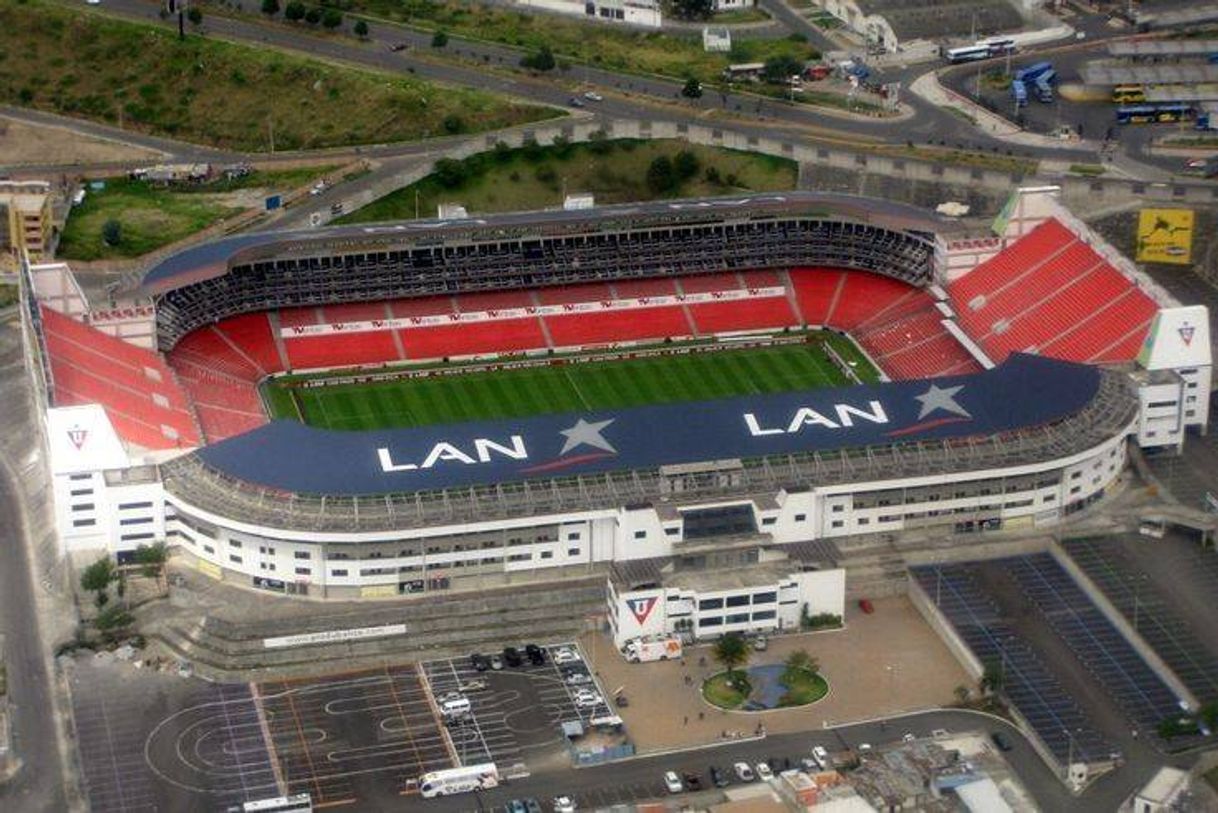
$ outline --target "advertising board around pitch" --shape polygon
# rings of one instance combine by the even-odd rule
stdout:
[[[1140,262],[1185,265],[1192,264],[1191,254],[1196,212],[1189,209],[1169,209],[1155,208],[1140,210],[1136,238],[1136,260]]]

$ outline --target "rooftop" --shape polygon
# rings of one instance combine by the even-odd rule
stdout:
[[[878,14],[885,18],[900,40],[924,38],[937,40],[947,36],[978,36],[1018,30],[1023,26],[1023,20],[1012,4],[1006,0],[857,0],[858,7],[867,15]]]

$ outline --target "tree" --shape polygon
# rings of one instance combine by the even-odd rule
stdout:
[[[461,186],[466,180],[468,176],[467,168],[463,161],[449,158],[440,158],[435,164],[433,173],[440,184],[448,188],[455,188]]]
[[[201,25],[203,18],[203,12],[196,6],[191,5],[187,12],[187,18],[193,25],[197,26]]]
[[[342,25],[343,18],[342,13],[332,8],[328,8],[324,10],[322,18],[322,25],[328,29],[335,29]]]
[[[261,5],[261,12],[268,16],[273,16],[280,12],[280,7],[279,0],[262,0]]]
[[[967,704],[971,696],[971,691],[967,685],[962,684],[955,687],[953,692],[958,704],[963,706],[963,705]]]
[[[667,155],[661,155],[654,159],[647,170],[646,181],[649,188],[656,194],[672,191],[677,185],[677,175],[672,161]]]
[[[681,92],[686,98],[695,99],[699,98],[703,95],[703,91],[701,82],[695,78],[691,77],[686,80]]]
[[[789,55],[782,55],[769,58],[764,64],[762,75],[765,81],[772,83],[786,83],[790,77],[800,74],[804,67],[803,62]]]
[[[436,48],[444,48],[448,43],[449,38],[446,32],[442,30],[434,32],[431,42],[431,47]]]
[[[307,10],[304,17],[307,24],[316,25],[321,21],[322,13],[319,8],[314,7]]]
[[[814,674],[819,672],[819,663],[816,658],[802,648],[791,652],[784,660],[784,666],[789,671],[796,671],[803,670]]]
[[[95,618],[93,623],[96,629],[108,638],[117,638],[125,630],[134,623],[134,616],[124,608],[116,604],[101,610]]]
[[[521,59],[521,65],[530,69],[543,72],[552,70],[557,65],[556,60],[551,50],[548,46],[544,45],[537,51],[527,55]]]
[[[595,155],[601,156],[606,155],[612,152],[614,148],[614,144],[609,139],[606,133],[603,129],[598,129],[589,134],[588,141],[588,149]]]
[[[674,168],[677,178],[681,181],[685,181],[691,179],[697,175],[701,168],[700,161],[696,154],[689,150],[681,150],[675,157],[673,163]]]
[[[983,673],[979,681],[979,688],[982,694],[995,694],[1001,692],[1005,683],[1005,671],[1003,663],[998,660],[990,659],[983,664]]]
[[[674,12],[677,17],[688,20],[701,20],[708,19],[712,16],[714,9],[713,0],[674,0],[673,5]]]
[[[102,237],[107,246],[116,246],[121,242],[122,236],[122,228],[120,223],[114,219],[109,219],[102,225]]]
[[[750,651],[745,639],[739,633],[727,633],[719,638],[712,648],[712,656],[728,673],[729,682],[732,678],[732,674],[737,668],[745,665],[749,659]]]
[[[167,558],[167,548],[165,542],[159,542],[152,545],[139,545],[134,552],[134,560],[141,565],[142,573],[146,578],[159,578],[163,573]]]
[[[362,39],[367,37],[369,33],[369,27],[366,21],[360,19],[354,24],[353,33]]]
[[[305,18],[307,11],[305,4],[299,0],[293,0],[286,5],[284,12],[284,16],[288,21],[299,22]]]

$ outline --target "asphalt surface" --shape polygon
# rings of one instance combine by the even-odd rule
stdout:
[[[36,602],[18,496],[4,466],[0,467],[0,546],[0,631],[4,636],[14,750],[23,762],[21,770],[10,782],[0,785],[0,810],[27,812],[46,811],[57,813],[66,809],[66,800],[62,784],[62,765],[56,739],[56,725],[51,698],[52,684],[40,633]]]

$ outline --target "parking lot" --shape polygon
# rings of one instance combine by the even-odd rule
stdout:
[[[511,666],[496,652],[497,670],[488,661],[480,671],[468,657],[430,661],[421,665],[436,702],[442,706],[446,698],[468,698],[469,713],[455,714],[447,723],[459,763],[466,765],[493,761],[504,771],[516,766],[549,765],[566,757],[561,726],[565,722],[579,722],[587,729],[594,720],[614,714],[607,703],[604,691],[589,672],[582,652],[574,642],[546,645],[542,663],[534,663],[524,656],[519,666]],[[555,663],[554,652],[572,652],[568,663]],[[581,702],[577,700],[582,693],[592,699]]]

